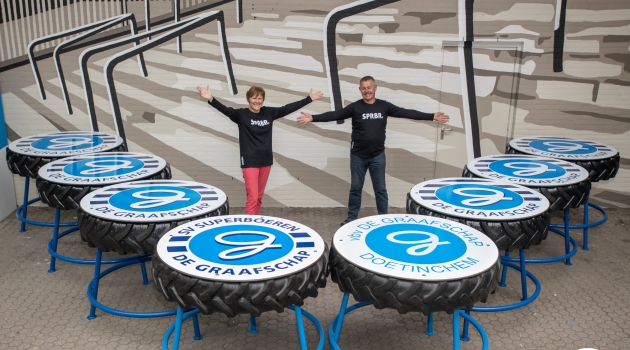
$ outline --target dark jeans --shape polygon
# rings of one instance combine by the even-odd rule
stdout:
[[[351,181],[351,186],[349,194],[348,209],[348,216],[347,221],[357,220],[361,205],[361,201],[362,193],[366,172],[369,169],[375,195],[378,214],[387,214],[388,208],[388,198],[385,180],[386,162],[385,151],[380,154],[371,158],[363,158],[350,154]]]

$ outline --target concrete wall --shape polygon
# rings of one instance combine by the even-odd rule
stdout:
[[[472,21],[466,22],[465,1],[432,2],[411,0],[391,1],[377,0],[372,9],[341,20],[334,35],[341,96],[344,105],[360,98],[357,80],[364,75],[374,75],[379,85],[377,96],[404,107],[431,112],[441,109],[454,116],[452,138],[464,138],[463,121],[468,107],[461,99],[460,66],[444,46],[444,41],[462,41],[468,25],[473,27],[474,41],[516,42],[523,49],[514,51],[475,52],[474,59],[481,146],[484,154],[502,152],[509,138],[531,135],[555,135],[585,138],[611,144],[621,152],[622,168],[614,180],[594,185],[593,201],[612,207],[630,207],[630,120],[630,3],[623,0],[599,1],[595,9],[592,2],[568,0],[566,10],[559,7],[561,0],[522,2],[507,0],[473,2]],[[184,13],[199,8],[224,11],[227,40],[238,93],[232,96],[225,74],[216,24],[209,24],[183,35],[183,53],[177,53],[175,39],[144,54],[149,75],[143,78],[134,58],[117,65],[114,76],[130,150],[158,154],[172,164],[175,178],[205,182],[224,189],[234,206],[244,206],[245,193],[239,166],[237,127],[198,98],[195,85],[210,85],[216,97],[231,107],[246,107],[245,92],[253,84],[266,88],[266,105],[277,106],[303,98],[311,88],[325,92],[325,97],[303,109],[314,114],[332,109],[324,46],[326,15],[350,1],[242,1],[243,21],[238,24],[236,1],[223,4],[193,0],[180,2]],[[5,107],[8,136],[10,141],[37,133],[58,130],[86,130],[90,129],[78,61],[83,48],[61,55],[74,114],[67,113],[52,57],[38,61],[48,99],[42,100],[24,53],[30,40],[122,13],[119,2],[79,2],[9,21],[3,8],[0,41],[0,79]],[[297,127],[297,113],[274,123],[274,165],[264,201],[267,206],[325,207],[346,205],[350,179],[349,162],[350,124],[329,123]],[[436,123],[390,119],[387,132],[388,184],[391,205],[404,207],[404,196],[414,184],[439,174],[457,175],[464,164],[448,154],[467,154],[465,141],[455,146],[441,143]],[[88,62],[100,131],[116,132],[102,70],[107,60],[120,49],[99,54]],[[152,22],[170,18],[173,4],[167,1],[150,1]],[[144,1],[129,1],[122,10],[136,15],[140,26],[144,25]],[[370,183],[365,184],[364,205],[375,206]],[[37,54],[49,53],[58,42],[38,46]]]

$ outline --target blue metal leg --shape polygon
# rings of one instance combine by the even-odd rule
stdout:
[[[453,349],[455,350],[459,350],[460,348],[460,333],[459,314],[459,310],[455,310],[452,316],[453,324]]]
[[[461,313],[460,311],[459,315],[467,321],[469,321],[472,326],[477,330],[480,335],[482,339],[482,350],[488,350],[489,348],[489,343],[487,335],[485,331],[481,325],[473,318],[467,313]]]
[[[499,283],[499,286],[502,287],[506,287],[507,268],[507,267],[504,263],[502,267],[502,272],[501,279]],[[510,257],[510,252],[508,251],[505,252],[505,257],[508,258]]]
[[[204,338],[201,336],[197,314],[194,314],[192,317],[194,332],[194,340],[200,340]]]
[[[433,315],[432,313],[428,315],[427,320],[427,329],[426,333],[428,336],[432,336],[436,334],[435,333],[433,327]]]
[[[56,252],[57,248],[58,238],[59,232],[60,210],[60,208],[56,208],[55,211],[55,215],[53,232],[53,236],[51,241],[52,247],[51,247],[54,252]],[[56,259],[52,254],[51,256],[50,267],[48,273],[52,273],[56,271],[55,267]]]
[[[250,331],[248,331],[252,334],[257,334],[258,332],[256,320],[255,316],[252,314],[250,314]]]
[[[98,296],[98,288],[100,279],[100,275],[102,255],[102,251],[98,247],[96,250],[96,254],[94,272],[94,278],[91,284],[91,293],[95,300]],[[90,312],[86,319],[91,320],[96,318],[95,312],[96,308],[94,304],[91,303]]]
[[[519,249],[520,267],[521,278],[522,294],[522,299],[520,299],[524,301],[528,298],[527,283],[527,274],[525,258],[525,252],[523,248]]]
[[[23,198],[23,202],[22,206],[23,206],[22,214],[25,219],[27,216],[28,201],[29,187],[30,178],[25,176],[24,193]],[[20,229],[20,232],[25,232],[26,230],[26,222],[22,221]]]
[[[468,335],[469,333],[469,323],[468,319],[464,318],[463,333],[462,331],[461,341],[467,342],[471,340],[470,339]],[[465,310],[465,313],[469,315],[470,315],[470,310]]]
[[[147,275],[146,267],[144,262],[141,262],[140,264],[143,281],[142,284],[144,285],[148,285],[149,283]]]
[[[301,350],[306,350],[308,349],[307,345],[306,338],[303,321],[302,316],[302,311],[300,307],[298,306],[294,306],[294,308],[296,316],[296,323],[297,327]]]
[[[174,336],[173,341],[173,345],[172,349],[174,350],[178,350],[181,333],[182,324],[183,320],[183,310],[179,305],[178,307],[176,317]]]
[[[564,210],[564,223],[565,245],[565,253],[568,255],[570,252],[570,247],[569,243],[571,236],[570,238],[569,209]],[[565,261],[565,265],[569,266],[573,265],[572,264],[570,260],[570,257],[569,255]]]
[[[343,321],[346,313],[347,305],[349,297],[349,293],[345,293],[342,299],[342,301],[337,321],[335,328],[335,341],[338,342],[339,340],[340,334],[342,327]]]
[[[588,199],[587,199],[583,207],[583,222],[584,226],[583,233],[583,245],[582,250],[588,250],[588,241],[589,219],[589,203]]]

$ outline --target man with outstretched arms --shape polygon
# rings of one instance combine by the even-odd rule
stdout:
[[[386,161],[384,152],[385,148],[386,128],[388,116],[418,120],[431,120],[445,123],[449,121],[449,116],[441,112],[431,114],[409,109],[401,108],[383,100],[376,99],[375,95],[377,86],[373,77],[367,76],[360,80],[360,89],[363,99],[350,104],[341,110],[314,115],[304,112],[297,120],[300,125],[305,125],[310,122],[327,122],[352,118],[351,153],[350,157],[351,179],[351,185],[348,204],[348,218],[340,224],[343,225],[357,219],[359,210],[361,206],[361,197],[366,171],[369,169],[375,195],[378,214],[388,214],[388,198],[385,180]]]

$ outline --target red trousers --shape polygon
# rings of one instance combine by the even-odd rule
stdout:
[[[271,168],[271,166],[267,166],[263,167],[242,168],[243,176],[245,184],[247,197],[245,209],[245,214],[254,215],[258,215],[260,211],[262,203],[262,199]]]

